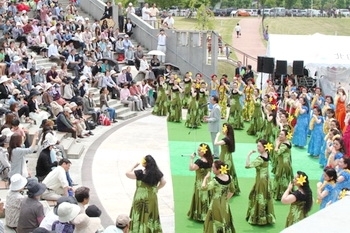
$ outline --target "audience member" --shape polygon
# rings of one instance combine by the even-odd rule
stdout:
[[[114,233],[118,232],[123,233],[129,233],[129,228],[131,219],[130,219],[128,215],[123,214],[119,214],[116,220],[116,224],[115,226],[113,225],[107,227],[104,231],[104,233]]]
[[[67,233],[76,232],[75,230],[75,226],[72,222],[78,215],[80,209],[78,205],[69,203],[70,202],[64,202],[59,205],[57,209],[58,221],[55,221],[52,225],[52,230],[56,232],[57,233]]]
[[[78,203],[78,205],[80,208],[80,213],[85,213],[85,206],[89,203],[90,197],[90,193],[89,195],[90,189],[88,188],[83,186],[78,188],[75,191],[75,197]]]

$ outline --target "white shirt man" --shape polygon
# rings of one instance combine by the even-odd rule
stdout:
[[[131,13],[135,14],[135,9],[132,4],[133,3],[129,3],[128,7],[126,9],[127,18],[130,18],[130,14],[133,14]]]
[[[144,7],[142,9],[142,19],[146,21],[148,23],[149,23],[150,17],[150,11],[148,5],[148,3],[145,3]]]
[[[48,55],[49,59],[51,57],[60,57],[60,55],[58,51],[57,45],[58,41],[56,38],[54,41],[54,43],[50,44],[48,48]]]
[[[157,50],[162,51],[165,55],[166,51],[166,37],[167,37],[165,33],[164,34],[164,29],[161,29],[160,32],[159,36],[158,34],[158,39]],[[163,64],[165,61],[165,56],[158,56],[160,57],[160,60]]]
[[[238,39],[239,35],[240,37],[241,31],[241,26],[239,24],[238,22],[234,29],[236,33]]]
[[[143,56],[141,60],[140,58],[140,66],[139,71],[145,73],[145,79],[147,80],[149,77],[150,72],[149,69],[149,65],[147,61],[145,56]]]
[[[171,13],[169,16],[164,19],[163,24],[165,26],[167,26],[167,28],[172,29],[174,26],[174,19],[171,15]]]
[[[68,171],[70,167],[71,163],[68,159],[63,159],[59,162],[59,166],[57,167],[49,173],[43,181],[42,183],[46,185],[47,189],[42,195],[41,198],[45,200],[52,200],[56,201],[62,196],[68,196],[68,190],[70,189],[66,174]]]
[[[91,61],[87,61],[86,64],[83,69],[83,75],[87,77],[88,79],[92,80],[92,74],[91,67],[92,63]]]
[[[156,22],[158,14],[159,16],[159,12],[158,8],[157,8],[155,3],[154,2],[151,8],[149,8],[150,14],[150,22],[151,26],[156,27]]]

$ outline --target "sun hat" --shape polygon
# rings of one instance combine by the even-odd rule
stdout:
[[[45,86],[44,91],[45,91],[49,90],[52,86],[52,84],[51,83],[47,83]]]
[[[116,226],[119,228],[123,228],[127,226],[130,222],[131,220],[128,215],[124,214],[120,214],[120,216],[119,214],[116,220]]]
[[[40,85],[35,86],[35,89],[39,91],[44,89],[43,88],[41,85]]]
[[[1,135],[3,135],[9,138],[10,137],[14,134],[13,133],[10,128],[5,128],[1,131]]]
[[[71,108],[79,106],[75,103],[77,102],[72,102],[70,103],[69,104],[70,109]]]
[[[115,70],[111,70],[110,73],[111,76],[115,74],[117,74]]]
[[[75,218],[72,222],[75,226],[75,233],[94,233],[99,229],[101,225],[101,221],[100,218],[91,218],[87,216],[87,215],[83,213],[84,214],[80,214],[77,216]]]
[[[80,211],[80,207],[78,205],[69,203],[68,202],[64,202],[60,204],[57,209],[57,214],[59,217],[59,221],[62,222],[69,222],[76,218]]]
[[[63,196],[61,197],[57,200],[57,204],[56,205],[53,209],[53,212],[57,215],[58,215],[57,213],[59,205],[65,202],[77,205],[78,203],[76,199],[74,198],[76,197],[68,196]]]
[[[83,74],[80,78],[80,82],[81,81],[87,80],[87,77],[84,75]]]
[[[72,110],[68,107],[64,107],[64,109],[63,109],[65,112],[72,113]]]
[[[46,190],[47,189],[45,184],[39,183],[35,180],[29,180],[27,185],[28,193],[28,197],[32,197],[39,196],[45,192]]]
[[[10,178],[11,182],[9,189],[12,191],[18,191],[22,189],[26,186],[27,182],[27,179],[20,174],[17,173],[17,174],[12,175],[11,180]]]
[[[21,60],[21,57],[17,56],[14,56],[13,61],[16,62]]]
[[[6,75],[2,75],[4,76],[1,76],[0,80],[0,84],[8,81],[9,80],[10,80]]]
[[[22,92],[20,90],[16,89],[15,88],[12,92],[12,95],[20,94]]]
[[[101,211],[96,205],[90,205],[86,208],[85,212],[87,216],[92,217],[100,217],[102,212]]]
[[[127,5],[132,6],[133,6],[133,4],[131,2]]]
[[[48,148],[50,146],[56,145],[58,141],[59,140],[55,137],[47,137],[44,141],[42,147],[44,149]]]
[[[130,36],[126,34],[124,37],[127,38]]]

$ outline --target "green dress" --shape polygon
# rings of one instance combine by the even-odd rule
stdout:
[[[168,98],[166,94],[166,85],[164,84],[159,84],[157,90],[157,97],[152,113],[153,115],[162,116],[166,116],[168,112],[168,106],[167,108]]]
[[[191,97],[191,92],[192,80],[190,79],[186,80],[186,79],[183,80],[184,84],[184,89],[182,103],[183,108],[188,108],[190,103]]]
[[[232,216],[229,204],[227,198],[227,194],[230,192],[234,192],[233,186],[230,175],[228,181],[223,181],[217,177],[214,177],[213,180],[208,183],[207,187],[201,189],[208,190],[212,190],[213,194],[208,213],[207,213],[204,224],[204,233],[216,233],[220,232],[225,233],[235,233],[235,229],[233,223]]]
[[[272,193],[269,177],[269,173],[268,169],[269,163],[269,159],[260,156],[250,163],[249,168],[255,168],[256,172],[255,183],[249,195],[249,200],[248,209],[247,213],[246,218],[249,224],[256,225],[264,225],[271,224],[275,223],[275,218],[273,202]]]
[[[234,188],[234,195],[238,195],[240,194],[240,190],[234,164],[232,156],[232,153],[228,151],[228,143],[229,143],[227,138],[223,138],[222,140],[227,144],[221,145],[221,150],[219,160],[223,162],[228,165],[229,172],[228,174],[232,177],[232,181]]]
[[[199,95],[198,101],[199,107],[199,116],[201,120],[205,117],[203,116],[208,116],[208,104],[207,106],[208,100],[208,95],[206,90],[200,89],[198,93]]]
[[[274,177],[273,188],[274,186],[274,199],[277,200],[281,200],[282,196],[287,188],[289,184],[293,179],[292,163],[291,158],[291,145],[288,143],[282,143],[279,147],[278,151],[274,151],[274,153],[275,169],[273,169]]]
[[[201,126],[201,120],[199,112],[199,106],[196,95],[195,97],[192,96],[188,106],[187,114],[186,119],[185,126],[191,128],[196,128],[200,126]]]
[[[152,186],[142,181],[143,175],[144,175],[142,170],[134,170],[137,181],[136,183],[137,187],[135,192],[131,209],[130,214],[131,221],[130,224],[130,233],[162,233],[162,229],[160,219],[158,206],[157,189],[157,185]]]
[[[240,98],[242,95],[237,92],[235,93],[231,92],[231,96],[230,97],[231,103],[229,115],[228,120],[227,122],[235,129],[243,129],[244,127],[244,125],[242,115],[242,106],[240,102]]]
[[[208,163],[201,160],[202,159],[196,159],[195,164],[200,168],[196,170],[196,176],[195,180],[194,191],[191,204],[190,209],[187,214],[190,219],[198,221],[204,221],[206,216],[209,209],[209,205],[211,200],[211,192],[206,190],[201,190],[201,186],[204,178],[207,174],[207,173],[211,171],[211,167]]]
[[[308,216],[304,213],[303,209],[306,202],[306,196],[298,190],[297,190],[292,193],[296,198],[296,200],[295,202],[291,204],[289,213],[287,217],[286,223],[286,227],[288,227],[302,220]]]
[[[171,89],[171,97],[168,119],[166,119],[170,122],[181,122],[182,112],[182,106],[181,101],[179,88],[173,87]]]
[[[250,126],[247,131],[247,134],[256,136],[255,135],[262,130],[264,122],[263,123],[263,118],[260,99],[257,99],[254,103],[254,111],[250,122],[251,122]]]
[[[266,118],[265,121],[265,127],[263,127],[263,131],[262,129],[258,134],[258,140],[263,139],[267,140],[270,143],[274,143],[276,138],[276,131],[279,130],[277,126],[274,124],[273,120],[269,121]],[[271,113],[270,116],[272,115]]]

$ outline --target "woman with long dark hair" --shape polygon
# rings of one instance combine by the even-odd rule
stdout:
[[[201,143],[197,151],[199,157],[194,163],[195,154],[192,154],[190,159],[189,170],[191,171],[195,171],[196,175],[193,195],[190,209],[187,215],[190,219],[198,221],[204,221],[208,211],[211,198],[210,192],[206,190],[206,191],[201,190],[200,188],[204,178],[211,170],[213,162],[213,156],[209,145],[205,143]]]
[[[339,160],[346,154],[344,143],[343,139],[342,139],[339,137],[335,137],[333,140],[332,146],[331,148],[331,152],[328,158],[327,165],[328,167],[332,168],[336,168],[338,165]]]
[[[212,190],[213,194],[212,200],[211,200],[208,212],[205,219],[204,226],[204,233],[215,233],[220,232],[235,233],[235,229],[233,223],[232,216],[228,200],[232,197],[234,189],[231,177],[227,174],[228,168],[226,164],[219,160],[216,160],[212,166],[212,170],[215,176],[209,183],[208,181],[210,177],[210,171],[204,178],[201,186],[202,190]]]
[[[324,169],[323,178],[324,179],[323,183],[319,182],[317,184],[317,201],[320,205],[320,209],[322,209],[335,202],[338,198],[336,188],[337,176],[337,172],[332,168],[326,168]]]
[[[167,84],[166,83],[163,75],[159,75],[157,79],[157,96],[154,107],[152,113],[153,115],[162,116],[166,116],[168,113],[168,98],[166,92],[167,88]]]
[[[340,159],[338,164],[339,166],[337,181],[336,185],[336,189],[339,194],[338,195],[339,199],[342,199],[344,195],[343,196],[344,192],[345,192],[350,190],[350,158],[348,157],[344,157]]]
[[[199,99],[199,89],[196,89],[195,86],[197,84],[193,83],[192,84],[191,91],[191,95],[190,99],[187,104],[187,109],[188,107],[186,118],[185,126],[189,128],[196,128],[200,126],[201,126],[201,121],[202,119],[200,114],[199,113],[199,106],[200,106],[198,101]]]
[[[220,134],[220,132],[217,133],[214,144],[216,145],[220,145],[221,147],[221,151],[220,155],[219,160],[224,162],[228,167],[229,171],[229,175],[231,176],[233,185],[234,187],[234,195],[239,195],[240,191],[238,180],[232,156],[232,153],[235,152],[235,140],[234,131],[231,125],[226,123],[224,123],[222,128],[222,132],[225,137],[223,139],[219,140]]]
[[[257,151],[253,150],[247,155],[245,167],[246,169],[252,168],[256,168],[256,174],[255,183],[249,195],[249,200],[248,209],[247,213],[246,218],[249,224],[256,225],[260,225],[275,224],[275,218],[273,202],[272,193],[269,176],[269,152],[273,149],[273,145],[269,143],[264,139],[260,139],[257,144]],[[258,152],[259,156],[255,160],[251,161],[250,158],[251,154]]]
[[[11,168],[9,174],[9,179],[13,175],[17,173],[22,175],[22,176],[26,178],[30,178],[31,177],[30,173],[27,168],[26,159],[25,155],[30,154],[35,150],[38,139],[38,132],[35,132],[35,133],[34,137],[32,141],[32,145],[28,148],[24,148],[22,147],[23,143],[23,139],[22,135],[15,133],[11,136],[9,143],[8,151],[9,157],[9,161],[11,165]]]
[[[297,171],[293,181],[289,183],[289,184],[281,199],[282,204],[291,204],[289,213],[287,217],[286,224],[286,228],[298,222],[307,217],[309,212],[311,209],[313,202],[312,192],[309,185],[309,181],[308,177],[305,173],[301,171]],[[293,191],[293,186],[297,186],[297,190]]]
[[[151,155],[146,155],[142,160],[141,165],[145,168],[143,169],[134,170],[141,164],[137,163],[125,174],[128,178],[137,180],[137,186],[134,197],[130,215],[131,217],[130,232],[148,232],[161,233],[162,231],[160,219],[159,214],[157,194],[158,190],[162,188],[166,183],[162,173],[159,169],[155,160]]]
[[[284,129],[281,130],[279,135],[275,142],[274,157],[275,162],[275,166],[273,170],[274,178],[273,186],[274,188],[274,199],[279,201],[281,198],[288,185],[293,179],[292,163],[291,150],[292,147],[290,142],[288,139],[288,131]]]

